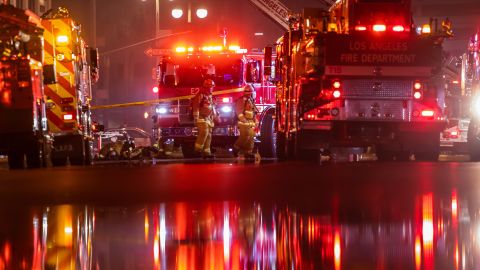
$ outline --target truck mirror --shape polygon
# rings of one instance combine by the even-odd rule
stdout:
[[[51,64],[52,65],[44,65],[43,68],[43,78],[44,84],[53,84],[57,83],[56,76],[56,72],[55,65]]]
[[[99,56],[98,49],[96,48],[89,48],[88,53],[87,61],[89,66],[95,68],[99,68]]]
[[[268,46],[264,48],[264,74],[269,78],[271,77],[272,69],[272,47],[270,46]]]

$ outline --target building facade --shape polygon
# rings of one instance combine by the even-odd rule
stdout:
[[[52,4],[51,5],[51,0],[8,0],[5,2],[9,3],[18,8],[27,9],[31,10],[40,16],[41,15],[51,8]]]

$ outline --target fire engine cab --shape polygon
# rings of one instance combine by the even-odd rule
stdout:
[[[263,68],[266,62],[271,64],[271,59],[264,60],[264,53],[250,53],[236,45],[215,45],[198,47],[192,46],[181,46],[174,49],[166,49],[161,57],[157,70],[158,85],[154,89],[161,101],[155,108],[154,123],[154,131],[156,138],[163,142],[174,141],[175,145],[181,146],[184,157],[190,157],[193,153],[195,137],[197,132],[192,118],[191,98],[201,89],[204,79],[212,79],[215,83],[213,94],[219,115],[219,119],[213,131],[212,146],[216,147],[231,148],[239,133],[236,126],[236,118],[234,108],[234,101],[243,95],[243,87],[247,84],[252,84],[256,91],[256,103],[259,110],[258,116],[259,124],[257,135],[260,153],[264,156],[274,156],[273,125],[275,94],[275,86],[265,78],[270,74],[264,74]]]

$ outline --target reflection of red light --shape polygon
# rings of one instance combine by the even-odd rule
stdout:
[[[149,226],[149,222],[148,213],[146,210],[145,212],[144,228],[145,232],[145,242],[148,242],[148,238]]]
[[[456,241],[455,246],[455,269],[459,269],[459,250],[458,241]]]
[[[457,199],[457,196],[455,191],[453,191],[452,196],[451,208],[452,210],[452,220],[454,225],[458,224],[457,223],[458,211]]]
[[[3,254],[5,261],[6,264],[8,265],[11,259],[11,246],[10,242],[7,241],[4,246],[4,250]]]
[[[154,261],[155,269],[159,269],[160,267],[159,250],[159,241],[158,236],[155,236],[153,250],[154,257]]]
[[[422,229],[423,245],[423,249],[424,261],[425,269],[433,269],[433,246],[434,236],[433,213],[433,195],[430,193],[422,197]]]
[[[414,246],[415,252],[415,269],[418,270],[421,268],[421,240],[419,236],[416,236],[415,241],[415,248]]]
[[[334,269],[336,270],[341,269],[341,242],[340,233],[337,231],[336,230],[334,237]]]

